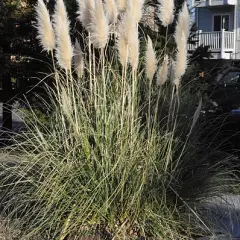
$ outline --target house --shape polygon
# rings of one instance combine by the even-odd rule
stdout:
[[[198,28],[198,31],[196,35],[193,40],[198,40],[197,44],[189,44],[188,49],[191,52],[195,50],[198,46],[203,45],[208,45],[214,59],[236,59],[240,60],[240,0],[192,0],[192,5],[195,9],[195,21]]]

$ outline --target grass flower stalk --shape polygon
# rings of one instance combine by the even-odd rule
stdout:
[[[162,88],[168,79],[169,75],[169,58],[167,54],[164,57],[162,64],[158,67],[157,76],[157,82],[156,82],[159,87],[158,93],[157,96],[156,108],[155,109],[154,125],[156,124],[159,107],[159,104]]]
[[[119,11],[123,12],[126,8],[127,4],[127,0],[117,0],[117,4]]]
[[[190,33],[190,17],[189,12],[186,1],[185,1],[181,10],[179,13],[177,21],[177,23],[174,38],[175,36],[175,41],[179,46],[178,42],[179,44],[182,40],[182,31],[184,34],[188,42],[188,40]]]
[[[157,85],[159,86],[163,86],[166,82],[168,78],[169,66],[169,58],[167,54],[164,57],[162,64],[159,66],[157,74]]]
[[[176,58],[174,69],[173,86],[171,101],[170,100],[169,114],[168,116],[170,116],[170,111],[172,120],[170,124],[169,117],[168,117],[168,121],[167,126],[169,127],[172,122],[172,125],[171,144],[174,140],[174,136],[177,125],[177,120],[176,116],[178,115],[179,105],[180,105],[179,100],[179,88],[181,79],[185,72],[187,67],[187,43],[190,32],[190,19],[186,1],[185,1],[181,10],[178,16],[178,18],[174,38],[175,36],[175,41],[177,45],[177,49]],[[165,169],[166,171],[171,161],[171,157],[168,157],[166,162]],[[168,153],[172,152],[172,143],[168,148]],[[174,94],[175,88],[177,93],[174,97]]]
[[[189,37],[190,31],[190,21],[189,12],[187,7],[187,3],[185,2],[178,16],[178,18],[174,38],[175,36],[175,41],[177,44],[177,49],[176,60],[174,77],[173,82],[177,89],[179,88],[180,81],[186,70],[187,66],[187,42]]]
[[[91,25],[93,17],[95,6],[95,0],[77,0],[78,6],[78,19],[84,27],[88,30]]]
[[[119,45],[120,60],[122,64],[126,64],[127,60],[130,64],[133,70],[136,70],[138,66],[139,58],[139,44],[138,31],[138,27],[136,24],[132,8],[129,8],[125,13],[122,19],[121,23],[119,27],[119,39],[121,39],[121,45]],[[125,60],[124,62],[124,57],[126,57]]]
[[[142,17],[143,13],[143,8],[145,0],[130,0],[132,1],[128,1],[127,7],[127,11],[132,14],[133,19],[136,24],[138,24],[140,21]]]
[[[148,36],[146,52],[145,57],[145,65],[146,75],[148,79],[152,82],[153,78],[157,68],[157,60],[155,50],[154,50],[152,41],[150,37]]]
[[[117,40],[118,55],[119,59],[120,62],[124,70],[125,69],[126,69],[128,61],[128,54],[129,56],[128,49],[128,45],[127,41],[121,33]]]
[[[159,6],[159,12],[158,17],[160,20],[163,26],[166,27],[172,23],[174,19],[174,0],[158,0]]]
[[[95,48],[97,48],[101,49],[105,47],[108,41],[109,33],[109,26],[108,21],[109,23],[107,16],[105,15],[102,1],[97,1],[94,10],[92,18],[92,21],[89,28],[90,34],[91,42]]]
[[[149,87],[148,92],[149,90],[148,97],[149,98],[148,105],[148,128],[149,130],[148,135],[150,136],[151,115],[151,106],[152,88],[152,84],[153,78],[157,68],[157,62],[156,55],[151,38],[148,35],[146,51],[145,56],[145,65],[146,77],[148,78],[149,82]]]
[[[129,62],[132,68],[132,70],[136,72],[138,67],[139,61],[139,43],[138,34],[138,30],[137,26],[135,27],[133,27],[132,32],[131,40],[128,44],[129,48]]]
[[[70,71],[71,69],[73,53],[73,49],[69,32],[70,32],[70,25],[67,14],[66,8],[64,3],[63,0],[57,0],[55,7],[54,18],[54,26],[56,37],[56,44],[57,42],[56,51],[56,56],[59,66],[66,70],[66,71]]]
[[[134,36],[134,40],[132,34],[135,29],[135,25],[133,16],[130,10],[128,9],[124,14],[120,22],[118,29],[118,37],[117,42],[118,54],[121,65],[125,68],[126,68],[127,64],[129,61],[129,44],[133,42],[135,40],[136,36]]]
[[[104,7],[105,13],[109,21],[109,23],[111,23],[115,25],[118,19],[118,8],[116,3],[115,0],[106,0],[104,3]]]
[[[74,51],[74,69],[79,79],[80,78],[83,76],[84,68],[84,62],[83,53],[79,42],[76,38],[75,42]]]
[[[41,45],[45,51],[49,52],[48,53],[53,51],[55,47],[55,37],[53,28],[49,13],[45,4],[43,0],[38,0],[37,6],[35,8],[37,16],[37,29],[38,33],[37,37],[40,41]]]
[[[182,33],[181,41],[179,43],[178,41],[179,46],[177,49],[176,59],[174,72],[174,76],[173,83],[176,87],[176,89],[179,89],[179,86],[181,78],[184,74],[186,70],[187,66],[187,40],[184,33]]]

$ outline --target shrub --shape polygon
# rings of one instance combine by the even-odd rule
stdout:
[[[118,23],[109,23],[102,2],[88,1],[81,1],[80,18],[89,33],[86,43],[86,49],[82,49],[78,41],[74,52],[69,36],[69,24],[63,0],[59,0],[56,4],[54,19],[57,64],[54,73],[56,85],[48,90],[51,101],[48,107],[51,117],[48,124],[41,123],[35,114],[29,120],[27,130],[14,140],[16,144],[10,148],[16,153],[16,162],[12,164],[2,164],[1,192],[3,209],[10,219],[20,219],[24,240],[40,233],[43,239],[57,239],[61,240],[86,234],[99,234],[106,239],[136,239],[142,237],[149,239],[186,239],[193,231],[188,221],[183,217],[187,212],[194,213],[192,217],[196,220],[201,221],[188,202],[189,196],[186,191],[194,191],[194,187],[204,178],[207,189],[211,190],[213,179],[221,179],[217,183],[226,183],[225,172],[220,163],[207,168],[204,160],[199,159],[204,173],[194,182],[190,172],[198,170],[197,154],[193,157],[186,151],[193,148],[193,144],[189,146],[189,137],[200,114],[201,103],[192,118],[183,121],[184,116],[179,114],[181,109],[179,100],[184,96],[185,90],[180,88],[181,78],[187,68],[186,47],[189,29],[188,13],[185,4],[180,14],[175,38],[178,39],[176,55],[177,62],[171,61],[165,56],[158,60],[155,54],[154,45],[149,37],[146,52],[139,52],[138,26],[143,2],[139,0],[139,5],[128,5]],[[47,14],[43,1],[39,0],[37,8],[38,22],[44,21],[42,13]],[[48,47],[48,38],[40,36],[45,50],[52,52],[53,40]],[[112,37],[117,44],[112,47],[107,45],[109,34],[109,29],[113,29]],[[44,25],[38,24],[39,33],[45,34]],[[74,72],[71,67],[71,60],[75,51]],[[173,82],[166,83],[166,76],[169,72]],[[199,191],[192,198],[199,200]],[[156,74],[157,63],[162,64]],[[110,58],[106,58],[106,52],[111,52]],[[52,24],[49,19],[45,24]],[[53,29],[49,25],[47,30]]]

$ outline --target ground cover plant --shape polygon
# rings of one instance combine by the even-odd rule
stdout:
[[[190,204],[210,195],[214,195],[231,181],[230,174],[217,156],[212,153],[209,157],[215,156],[220,161],[214,161],[211,166],[207,165],[208,158],[197,155],[194,141],[190,143],[190,137],[199,118],[202,102],[192,107],[191,117],[183,111],[182,99],[184,104],[190,106],[188,88],[181,87],[181,79],[187,69],[187,41],[189,34],[189,14],[186,2],[179,13],[175,35],[176,48],[170,57],[163,48],[160,55],[156,55],[154,44],[149,36],[139,37],[138,24],[141,18],[144,1],[89,1],[79,0],[79,20],[85,28],[87,35],[78,36],[83,42],[76,38],[74,48],[69,33],[69,21],[63,0],[56,1],[54,14],[50,17],[43,0],[39,0],[36,7],[38,36],[43,49],[52,56],[54,69],[52,77],[55,84],[54,88],[47,87],[50,103],[40,99],[45,107],[48,118],[47,125],[40,121],[33,111],[27,122],[27,130],[16,136],[10,150],[15,156],[15,162],[1,164],[1,200],[2,212],[13,222],[17,220],[22,232],[22,239],[31,239],[37,235],[44,239],[76,239],[83,236],[96,235],[104,239],[189,239],[194,232],[207,227]],[[174,5],[172,0],[161,0],[159,4],[159,17],[165,28],[173,22]]]

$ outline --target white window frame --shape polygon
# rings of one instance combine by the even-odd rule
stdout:
[[[221,16],[221,26],[222,24],[222,16],[227,15],[229,16],[229,30],[230,32],[231,20],[231,16],[230,18],[231,14],[232,13],[214,13],[212,16],[212,32],[214,32],[214,17],[217,16]]]

